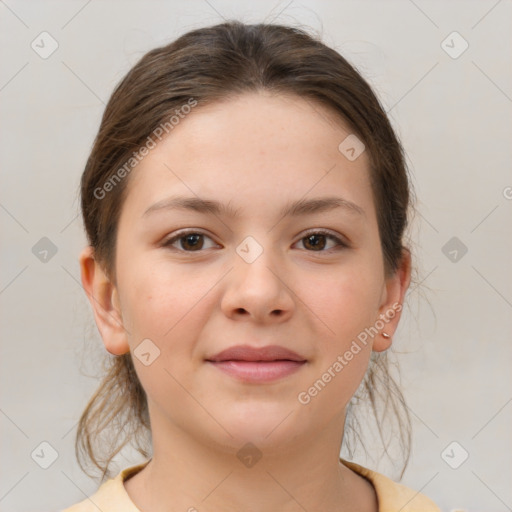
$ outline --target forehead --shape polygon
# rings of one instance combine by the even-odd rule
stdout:
[[[351,133],[350,126],[324,105],[296,96],[249,93],[204,106],[197,106],[175,126],[171,132],[139,163],[132,173],[126,202],[140,211],[170,195],[176,194],[201,197],[214,197],[220,201],[230,202],[241,211],[250,204],[265,209],[271,204],[279,205],[290,200],[336,192],[365,209],[372,209],[372,205],[367,155],[363,152],[357,159],[351,161],[340,151],[339,146]]]

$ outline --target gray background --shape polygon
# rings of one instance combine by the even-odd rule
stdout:
[[[418,213],[411,228],[418,284],[409,293],[409,305],[395,341],[402,367],[403,385],[414,422],[413,458],[401,482],[432,497],[444,509],[512,511],[510,429],[512,414],[510,375],[512,319],[511,225],[512,215],[511,135],[512,79],[512,5],[510,1],[276,1],[104,1],[35,2],[7,0],[0,2],[0,37],[4,60],[0,69],[0,111],[2,119],[0,211],[2,264],[0,268],[1,368],[0,420],[2,457],[0,491],[1,511],[55,511],[78,501],[95,491],[98,485],[78,470],[73,445],[77,419],[97,384],[92,375],[103,351],[79,278],[78,254],[85,242],[78,211],[77,186],[105,104],[116,83],[148,49],[164,44],[188,30],[235,17],[247,22],[272,21],[309,26],[353,62],[376,89],[406,149],[418,200]],[[396,477],[386,463],[357,454],[355,461]],[[59,45],[46,59],[31,48],[33,40],[40,53],[51,49],[49,36],[39,36],[45,30]],[[128,452],[117,460],[120,469],[141,459]],[[52,450],[41,442],[49,443],[59,457],[45,470],[39,465],[50,462]],[[43,256],[47,237],[58,251]],[[460,55],[464,42],[451,34],[456,30],[470,46]],[[455,470],[451,468],[461,462],[466,451],[470,457]]]

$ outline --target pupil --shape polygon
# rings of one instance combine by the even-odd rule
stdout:
[[[310,243],[314,248],[318,248],[320,245],[322,249],[325,245],[325,242],[324,244],[317,242],[316,243],[312,240],[320,238],[324,239],[324,243],[325,241],[325,236],[323,235],[309,235],[311,236],[307,237],[308,243]]]
[[[325,247],[325,235],[311,235],[306,238],[307,242],[312,248],[321,249]],[[199,238],[203,235],[199,234],[193,234],[184,236],[185,244],[181,245],[187,245],[193,248],[197,249],[202,247],[202,244],[198,244]],[[321,239],[321,241],[318,240]]]
[[[196,248],[201,244],[196,243],[198,242],[198,238],[202,236],[203,235],[197,234],[189,234],[191,235],[187,235],[184,237],[185,241],[185,245],[189,245],[189,243],[192,248]],[[193,240],[191,243],[190,240]]]

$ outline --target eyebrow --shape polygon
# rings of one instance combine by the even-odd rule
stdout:
[[[233,218],[239,218],[239,210],[235,210],[229,204],[224,204],[212,199],[204,199],[197,197],[175,196],[159,201],[151,206],[144,212],[143,217],[153,212],[164,210],[185,209],[205,214],[222,215]],[[289,203],[283,207],[280,213],[281,217],[306,215],[330,211],[334,209],[341,208],[349,213],[365,216],[364,210],[356,204],[340,197],[333,196],[309,199],[302,199]]]

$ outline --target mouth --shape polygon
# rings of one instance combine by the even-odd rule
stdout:
[[[208,358],[207,361],[219,362],[226,361],[266,362],[277,361],[282,360],[286,361],[305,362],[307,359],[284,347],[276,345],[270,345],[262,347],[253,347],[249,345],[237,345],[224,350],[215,355]]]
[[[206,362],[212,365],[224,373],[244,382],[268,382],[278,380],[294,373],[304,366],[307,360],[291,350],[275,345],[257,348],[245,345],[232,347],[221,352],[207,359]]]

